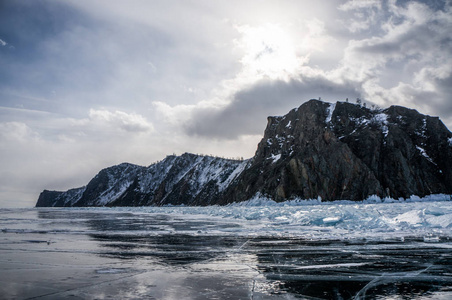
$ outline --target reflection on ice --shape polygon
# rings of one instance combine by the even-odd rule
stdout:
[[[356,299],[365,298],[373,299],[378,296],[402,295],[410,299],[423,295],[427,295],[442,290],[449,290],[452,286],[452,255],[449,249],[439,249],[414,241],[399,243],[378,242],[370,243],[365,242],[345,243],[341,241],[308,243],[293,240],[290,247],[274,247],[258,252],[259,266],[268,279],[281,281],[283,288],[295,293],[297,288],[300,294],[325,299]]]
[[[432,202],[428,203],[358,204],[343,204],[300,206],[206,207],[162,207],[99,209],[52,209],[0,210],[0,293],[4,299],[26,298],[57,299],[72,297],[85,299],[130,298],[173,299],[282,299],[297,297],[303,299],[450,299],[452,295],[452,202]]]

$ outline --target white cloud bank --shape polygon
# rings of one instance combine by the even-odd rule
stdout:
[[[89,112],[89,121],[92,122],[107,124],[114,129],[122,130],[128,132],[149,132],[153,131],[153,127],[143,116],[134,113],[130,114],[121,111],[117,111],[111,112],[107,110],[99,110],[91,109]]]

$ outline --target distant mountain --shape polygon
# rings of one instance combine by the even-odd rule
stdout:
[[[171,205],[207,205],[214,204],[230,184],[246,167],[249,161],[231,160],[208,156],[203,156],[186,153],[180,156],[168,156],[162,161],[146,167],[125,163],[102,170],[84,187],[63,192],[49,191],[45,190],[40,194],[36,207],[45,206],[65,207],[70,206],[130,206]]]
[[[264,195],[278,201],[295,198],[310,199],[320,197],[324,200],[362,200],[372,195],[396,198],[414,195],[422,196],[439,193],[452,194],[452,134],[438,118],[423,115],[414,110],[398,106],[392,106],[383,110],[373,110],[354,104],[343,102],[332,104],[316,100],[311,100],[281,117],[269,117],[267,127],[254,157],[244,161],[231,160],[185,153],[180,156],[169,156],[162,161],[147,167],[138,166],[125,163],[102,170],[84,187],[61,192],[43,190],[35,206],[136,206],[159,205],[203,205],[224,204],[248,200],[256,195]]]

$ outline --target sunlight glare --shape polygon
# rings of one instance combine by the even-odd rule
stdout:
[[[245,53],[240,62],[242,63],[245,75],[252,77],[287,80],[297,74],[303,64],[307,62],[307,57],[297,56],[297,49],[290,35],[282,29],[279,25],[273,24],[266,24],[258,27],[252,27],[247,25],[241,26],[237,26],[237,30],[242,34],[242,39],[237,42],[237,46],[243,49]]]

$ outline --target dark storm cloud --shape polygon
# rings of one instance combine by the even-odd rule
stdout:
[[[338,84],[320,77],[318,78],[304,78],[303,81],[294,79],[288,82],[282,81],[261,81],[249,88],[239,91],[235,94],[231,103],[221,110],[213,109],[203,109],[195,112],[190,123],[186,127],[187,134],[223,139],[223,138],[234,139],[242,135],[247,135],[262,134],[265,127],[267,117],[273,115],[284,115],[293,108],[298,107],[307,100],[320,97],[324,100],[335,101],[345,101],[346,98],[354,99],[360,95],[356,88],[349,84]]]
[[[432,103],[433,112],[438,115],[440,115],[448,119],[449,122],[452,121],[452,73],[450,75],[444,78],[439,79],[435,79],[435,85],[437,86],[438,94],[441,96],[436,98],[430,99]],[[448,128],[452,130],[452,127]],[[446,99],[447,101],[442,100]]]

